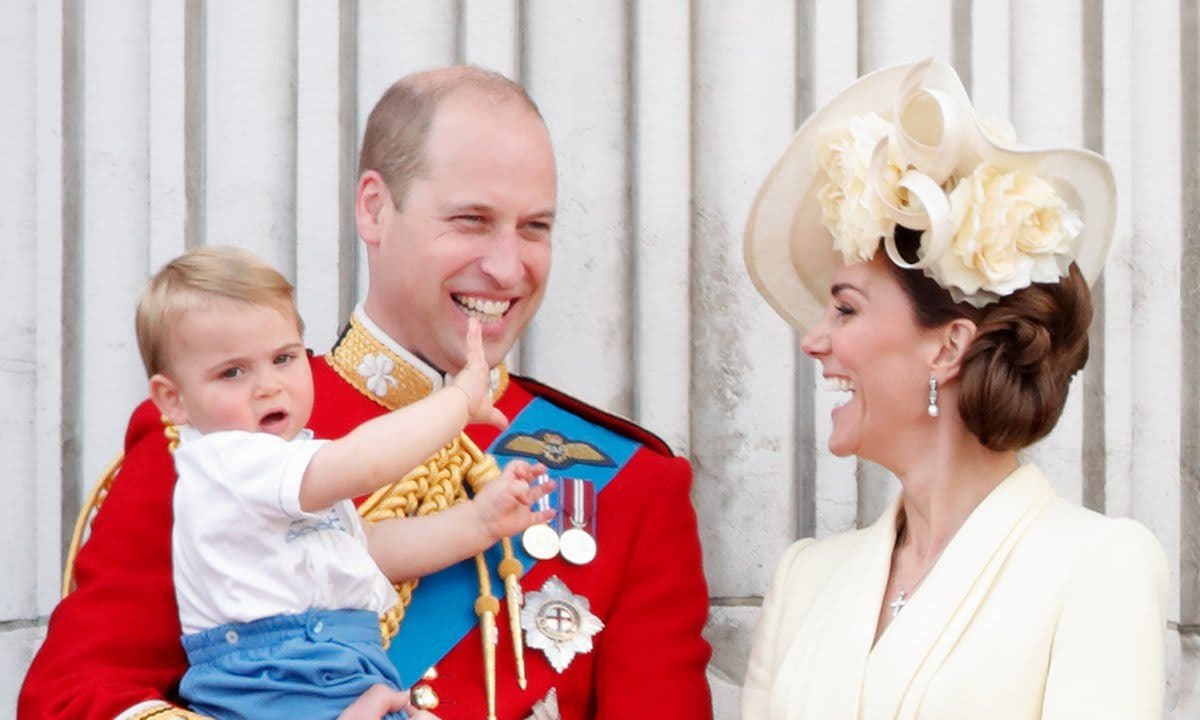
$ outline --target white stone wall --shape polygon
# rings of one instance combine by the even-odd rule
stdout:
[[[741,268],[740,232],[754,189],[803,117],[863,71],[932,54],[958,68],[983,115],[1010,118],[1028,143],[1082,144],[1106,153],[1116,169],[1120,199],[1114,251],[1098,291],[1093,356],[1054,435],[1032,451],[1066,495],[1114,515],[1132,515],[1152,528],[1166,547],[1172,566],[1170,718],[1200,715],[1200,300],[1200,22],[1196,0],[528,0],[301,0],[120,0],[0,0],[0,465],[4,502],[0,503],[0,718],[12,714],[18,685],[58,595],[64,541],[83,494],[121,445],[124,421],[144,390],[132,329],[134,299],[148,274],[187,246],[232,243],[259,252],[297,281],[311,347],[325,349],[364,286],[363,264],[351,222],[355,146],[367,110],[388,82],[409,71],[461,60],[488,66],[524,81],[545,114],[559,157],[561,202],[551,283],[543,309],[513,359],[521,370],[649,426],[693,459],[712,606],[709,635],[716,649],[710,672],[720,719],[734,718],[749,639],[767,579],[780,551],[797,536],[827,534],[871,521],[895,487],[877,467],[832,457],[824,448],[829,408],[793,335],[756,295]]]

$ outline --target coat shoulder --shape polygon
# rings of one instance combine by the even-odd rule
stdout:
[[[571,413],[624,437],[636,441],[655,454],[667,457],[675,457],[675,453],[663,439],[629,419],[599,408],[539,381],[524,376],[510,375],[510,380],[515,382],[532,395],[543,398]]]

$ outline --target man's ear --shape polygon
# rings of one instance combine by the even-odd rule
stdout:
[[[955,377],[959,374],[963,360],[977,333],[977,327],[973,321],[965,318],[956,318],[940,328],[938,331],[941,342],[931,364],[931,369],[943,382]]]
[[[391,193],[385,181],[377,171],[368,170],[360,177],[357,188],[355,206],[355,215],[358,234],[367,246],[377,246],[382,236],[381,220],[383,213],[392,203]]]
[[[178,387],[173,380],[162,374],[154,374],[149,381],[149,391],[151,399],[159,410],[174,425],[184,425],[188,423],[188,416],[183,403],[183,399]]]

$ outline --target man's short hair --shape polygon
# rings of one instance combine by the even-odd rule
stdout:
[[[520,102],[541,118],[540,111],[521,85],[497,73],[472,66],[457,66],[407,75],[390,86],[373,108],[368,118],[359,158],[358,177],[370,170],[378,172],[388,187],[397,208],[402,206],[412,180],[425,171],[427,141],[434,116],[442,100],[459,92],[475,92],[498,102],[513,100]]]
[[[150,279],[142,293],[137,306],[135,322],[139,350],[148,377],[165,371],[167,355],[166,348],[172,328],[187,310],[210,305],[215,300],[221,299],[253,305],[267,305],[292,312],[299,330],[303,334],[303,323],[295,307],[293,285],[277,271],[252,253],[238,248],[223,246],[207,246],[186,252],[169,262]]]

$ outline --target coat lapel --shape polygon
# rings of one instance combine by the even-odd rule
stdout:
[[[771,717],[786,717],[790,720],[857,717],[859,701],[867,658],[873,639],[878,610],[886,584],[895,534],[896,503],[880,521],[862,531],[840,572],[833,576],[813,604],[808,616],[791,643],[781,667],[780,681],[786,685],[786,691],[774,693],[776,704]]]
[[[866,670],[869,697],[865,699],[862,718],[914,718],[924,691],[971,621],[1003,567],[1007,557],[1032,522],[1055,496],[1047,479],[1034,466],[1023,466],[1007,478],[972,512],[898,618],[893,621],[870,654]],[[894,539],[895,507],[890,520]]]

